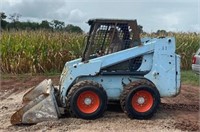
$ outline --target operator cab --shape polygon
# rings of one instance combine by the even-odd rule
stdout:
[[[82,60],[83,61],[87,61],[90,59],[109,54],[123,50],[132,47],[137,46],[141,44],[140,35],[140,31],[136,20],[131,20],[101,19],[91,19],[87,22],[90,26],[89,35],[87,36],[85,49],[83,53]]]

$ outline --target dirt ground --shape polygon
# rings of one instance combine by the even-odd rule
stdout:
[[[22,106],[21,101],[23,94],[30,88],[36,85],[46,78],[48,78],[44,76],[39,76],[35,77],[31,76],[21,77],[12,76],[14,77],[5,78],[1,80],[0,97],[0,131],[4,132],[11,131],[43,131],[41,132],[50,131],[74,131],[78,132],[93,131],[100,131],[104,132],[109,131],[155,131],[199,131],[199,126],[200,122],[199,117],[200,117],[199,108],[199,103],[200,87],[187,85],[182,85],[181,94],[174,98],[168,98],[162,99],[161,104],[157,112],[152,119],[148,120],[143,120],[129,119],[122,111],[119,105],[109,105],[108,108],[103,117],[95,120],[87,120],[72,118],[62,118],[58,120],[54,121],[41,122],[35,125],[28,125],[14,126],[10,124],[10,118],[13,113]],[[52,79],[53,79],[53,82],[59,82],[59,76],[55,76],[53,77],[47,77]]]

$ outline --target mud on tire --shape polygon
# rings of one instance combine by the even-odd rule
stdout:
[[[95,119],[103,115],[103,114],[107,107],[107,95],[105,91],[101,85],[97,83],[92,81],[87,80],[85,81],[81,81],[74,85],[70,90],[66,98],[67,107],[68,111],[72,117],[76,117],[86,119]]]
[[[120,103],[123,110],[129,118],[142,119],[146,119],[151,118],[156,111],[160,102],[160,97],[159,93],[154,84],[146,80],[139,80],[137,81],[131,82],[131,83],[125,86],[120,98]]]

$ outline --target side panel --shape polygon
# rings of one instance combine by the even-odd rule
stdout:
[[[161,97],[169,96],[173,96],[177,93],[176,88],[176,68],[175,55],[169,56],[171,55],[163,54],[160,55],[156,55],[153,59],[158,61],[154,61],[153,67],[151,72],[145,76],[147,78],[153,82],[156,86],[157,87]]]
[[[159,92],[161,97],[168,97],[175,96],[179,93],[180,83],[180,58],[177,58],[177,56],[175,53],[175,39],[173,38],[166,38],[164,39],[159,39],[156,41],[153,59],[153,66],[151,71],[149,74],[145,75],[145,77],[152,81],[156,86]]]
[[[181,61],[180,63],[181,57],[178,55],[176,55],[176,84],[177,90],[177,94],[180,93],[181,83],[181,76],[180,65]]]

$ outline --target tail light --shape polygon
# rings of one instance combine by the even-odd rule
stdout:
[[[192,64],[196,64],[196,57],[194,55],[192,59]]]

